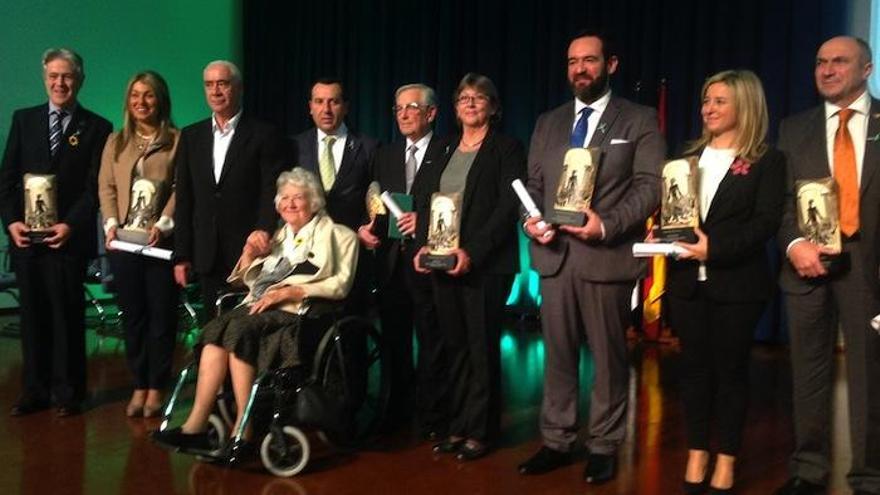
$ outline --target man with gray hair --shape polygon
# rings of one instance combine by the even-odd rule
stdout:
[[[443,406],[447,386],[444,374],[446,366],[442,340],[434,307],[430,278],[414,271],[412,260],[419,247],[413,241],[417,220],[416,213],[407,213],[396,222],[400,230],[407,237],[403,240],[387,237],[387,229],[378,226],[375,220],[358,228],[358,236],[364,246],[374,251],[375,268],[380,316],[383,335],[392,352],[392,417],[388,426],[392,428],[407,420],[413,412],[412,395],[415,391],[415,413],[424,437],[432,440],[446,435],[447,412]],[[434,89],[422,84],[408,84],[397,88],[393,110],[402,139],[378,149],[371,165],[373,177],[383,191],[410,194],[430,185],[424,183],[425,171],[431,167],[445,167],[451,151],[447,142],[434,136],[432,125],[438,113]],[[412,338],[413,326],[419,342],[416,374],[413,373]]]
[[[0,172],[0,215],[9,234],[12,259],[20,294],[20,313],[23,362],[21,396],[10,412],[14,417],[46,409],[54,400],[58,416],[77,414],[86,391],[85,310],[83,291],[87,261],[96,255],[96,178],[102,150],[112,126],[107,120],[89,111],[78,103],[77,96],[85,77],[82,58],[73,51],[62,48],[46,50],[42,59],[44,82],[49,101],[34,107],[19,110],[14,113]],[[26,174],[53,175],[54,200],[36,199],[56,213],[55,220],[40,237],[34,237],[26,219],[23,179]]]
[[[220,60],[208,63],[203,72],[204,89],[207,103],[213,112],[211,117],[182,129],[176,157],[175,262],[174,273],[177,284],[186,285],[190,272],[194,270],[199,278],[204,303],[210,317],[218,293],[225,285],[225,280],[235,265],[246,241],[262,254],[268,249],[270,235],[275,229],[278,219],[273,203],[276,179],[285,166],[282,143],[274,128],[243,113],[241,105],[243,85],[240,70],[231,62]]]

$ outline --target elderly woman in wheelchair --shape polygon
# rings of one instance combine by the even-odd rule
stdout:
[[[256,377],[269,369],[299,367],[302,363],[299,350],[300,311],[304,300],[313,298],[342,300],[351,289],[358,253],[357,235],[344,226],[335,224],[323,210],[325,201],[323,191],[315,175],[301,168],[296,168],[278,176],[275,206],[285,224],[275,234],[269,247],[262,252],[255,245],[246,245],[239,261],[229,278],[230,282],[242,281],[250,290],[242,303],[234,309],[214,319],[206,325],[200,340],[199,368],[193,407],[185,422],[180,427],[153,432],[153,440],[165,446],[190,452],[209,451],[217,447],[209,441],[207,430],[210,417],[228,372],[235,401],[235,420],[232,431],[243,437],[250,435],[247,427],[239,428],[249,403]]]

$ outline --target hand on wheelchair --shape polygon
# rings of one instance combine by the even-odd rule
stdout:
[[[249,313],[252,315],[261,313],[281,303],[288,302],[297,302],[302,300],[305,296],[305,292],[300,286],[286,286],[267,290],[261,298],[251,303]]]

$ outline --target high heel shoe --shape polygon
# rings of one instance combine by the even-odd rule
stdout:
[[[685,495],[701,495],[707,491],[708,485],[707,478],[704,478],[702,481],[698,482],[683,481],[682,485]]]
[[[464,438],[455,439],[447,438],[447,439],[434,445],[432,448],[433,452],[438,454],[455,453],[459,451],[459,450],[465,442]]]
[[[140,403],[130,402],[126,405],[125,412],[126,416],[130,418],[136,418],[144,416],[144,404]]]
[[[708,495],[730,495],[735,493],[733,486],[726,488],[720,488],[714,487],[710,485]]]

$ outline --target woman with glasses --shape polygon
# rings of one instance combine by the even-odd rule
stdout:
[[[453,151],[448,161],[427,171],[429,187],[419,193],[428,197],[416,198],[419,245],[427,242],[430,192],[461,193],[459,246],[454,252],[456,261],[452,270],[432,272],[435,302],[445,343],[450,374],[450,424],[447,438],[433,447],[436,453],[454,453],[460,461],[477,459],[488,453],[500,430],[501,389],[499,340],[504,307],[514,273],[518,270],[517,216],[518,204],[510,182],[525,175],[526,161],[524,149],[518,141],[497,131],[495,127],[501,116],[501,105],[496,87],[488,77],[470,72],[461,81],[454,94],[455,115],[462,132],[450,141]],[[419,257],[428,250],[423,247],[413,261],[420,272],[429,272],[419,264]]]

